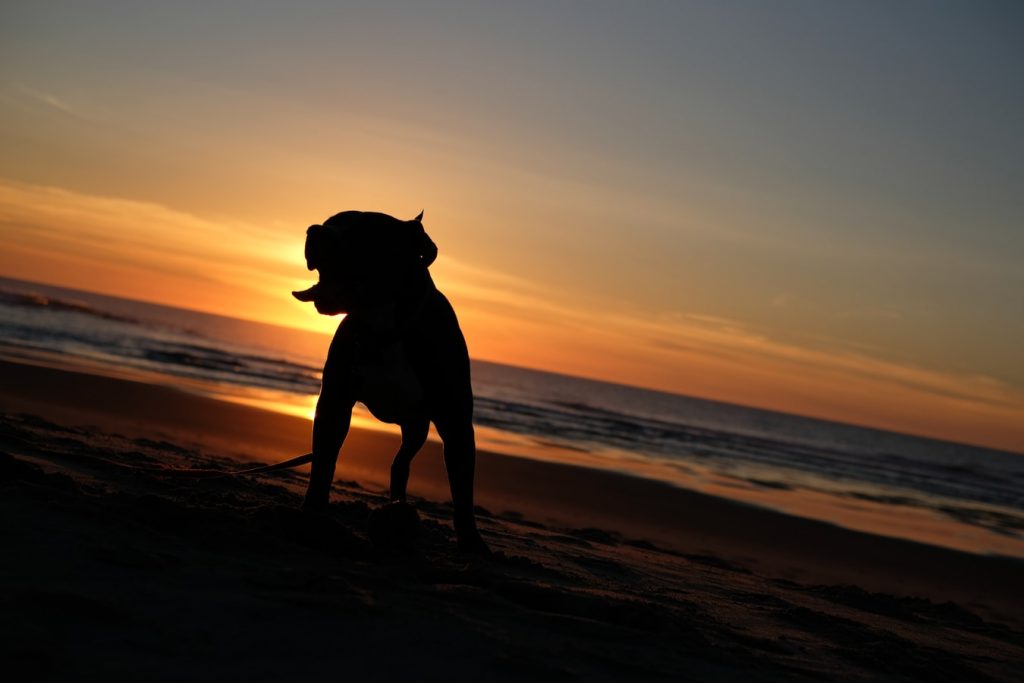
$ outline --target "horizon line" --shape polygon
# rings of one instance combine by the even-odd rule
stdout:
[[[570,374],[545,368],[533,367],[484,358],[471,356],[472,361],[573,379],[594,382],[617,387],[648,392],[686,399],[702,401],[720,405],[853,428],[959,446],[964,446],[1024,457],[1024,452],[982,444],[881,427],[857,422],[824,417],[760,406],[683,393],[647,386],[589,376]],[[65,286],[39,281],[13,277],[0,272],[0,280],[114,299],[133,304],[139,304],[238,322],[319,337],[331,338],[332,334],[311,329],[260,320],[239,317],[206,311],[99,291]],[[344,318],[339,316],[339,325]]]

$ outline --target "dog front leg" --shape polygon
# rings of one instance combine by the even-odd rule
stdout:
[[[322,394],[318,401],[313,424],[312,445],[313,457],[310,477],[303,505],[304,510],[320,512],[327,509],[339,452],[349,430],[354,402],[336,400]]]

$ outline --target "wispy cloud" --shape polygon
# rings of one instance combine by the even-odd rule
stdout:
[[[905,316],[899,311],[889,308],[877,308],[863,308],[838,311],[831,316],[837,319],[869,319],[900,320]]]
[[[105,272],[116,267],[132,267],[146,273],[158,274],[191,286],[187,289],[195,293],[197,284],[207,282],[212,301],[218,287],[249,291],[249,298],[279,303],[267,306],[270,322],[290,305],[287,293],[302,281],[296,278],[306,271],[302,264],[302,233],[286,237],[240,222],[210,220],[153,203],[83,194],[55,187],[45,187],[0,180],[0,221],[8,246],[41,255],[71,259],[78,263],[91,263],[100,283]],[[175,296],[173,288],[160,300],[172,304]],[[59,273],[50,273],[40,264],[42,277],[59,277]],[[142,283],[125,283],[127,291],[137,290]],[[182,296],[179,305],[188,305]]]
[[[82,113],[74,108],[63,99],[55,95],[18,83],[17,88],[25,97],[35,102],[40,103],[49,108],[77,118],[85,118]]]

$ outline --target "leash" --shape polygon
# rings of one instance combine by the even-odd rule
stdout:
[[[296,467],[311,462],[314,454],[310,452],[281,462],[237,470],[221,470],[205,468],[132,467],[127,466],[134,471],[141,471],[160,476],[170,476],[200,478],[211,478],[228,477],[269,472]]]

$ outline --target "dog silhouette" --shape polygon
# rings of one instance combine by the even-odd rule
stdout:
[[[391,500],[404,502],[411,461],[424,444],[432,422],[443,443],[444,458],[454,509],[454,525],[459,548],[479,555],[489,552],[477,529],[474,510],[475,435],[472,422],[473,400],[467,344],[452,306],[434,284],[428,270],[438,251],[422,226],[422,214],[407,222],[381,213],[345,211],[307,229],[305,248],[307,268],[319,272],[318,284],[292,294],[301,301],[310,301],[322,315],[346,314],[329,347],[313,424],[311,473],[303,508],[320,511],[327,506],[339,451],[347,435],[355,402],[361,402],[381,421],[400,425],[403,440],[391,467]]]

